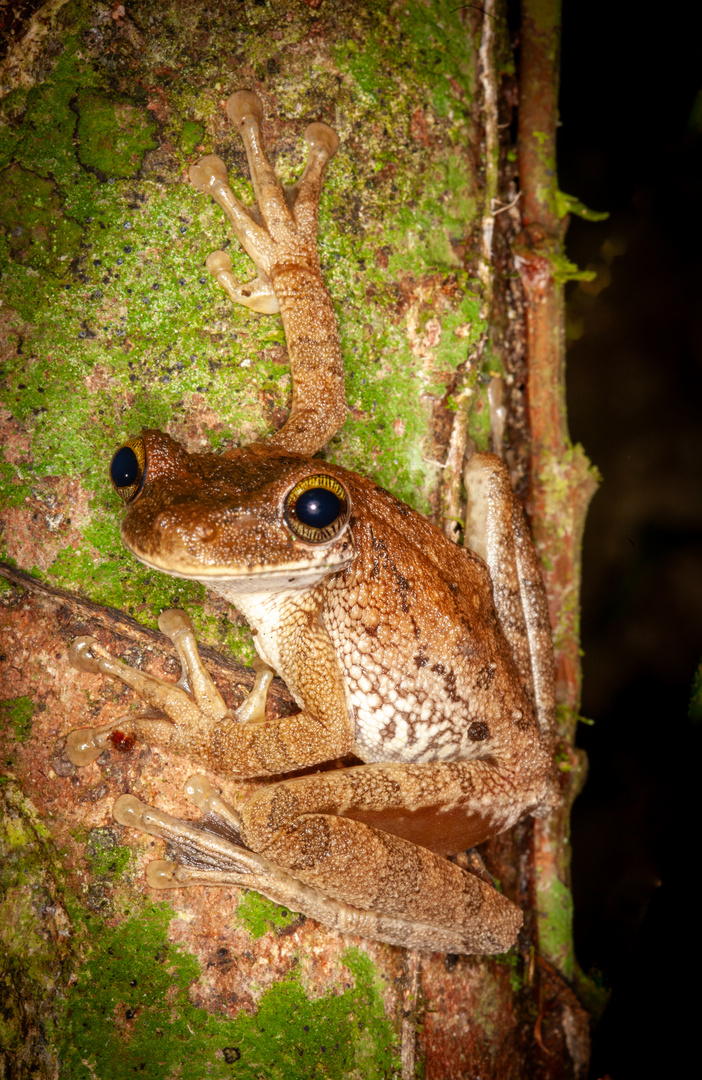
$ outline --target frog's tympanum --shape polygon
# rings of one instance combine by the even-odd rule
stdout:
[[[124,793],[113,807],[116,821],[165,839],[176,861],[151,863],[146,874],[153,888],[233,884],[247,887],[339,930],[409,947],[464,953],[499,953],[514,944],[523,913],[484,878],[446,859],[549,807],[553,732],[553,657],[544,590],[532,543],[503,465],[493,454],[474,454],[466,472],[469,507],[466,548],[452,543],[435,526],[364,476],[314,457],[343,423],[346,412],[338,331],[331,301],[321,277],[316,241],[318,204],[326,164],[339,144],[334,131],[319,122],[307,128],[308,163],[297,185],[283,189],[265,155],[260,136],[261,104],[251,92],[231,96],[226,111],[244,140],[256,201],[248,209],[232,194],[221,159],[208,155],[190,170],[191,182],[218,202],[259,272],[254,282],[237,282],[226,252],[210,254],[206,264],[233,300],[261,313],[281,312],[293,379],[292,409],[286,424],[269,439],[220,454],[190,454],[162,431],[145,430],[116,451],[111,478],[127,509],[120,533],[129,550],[147,566],[174,576],[197,580],[235,605],[250,623],[260,661],[253,693],[235,714],[228,709],[200,660],[191,623],[182,611],[165,611],[159,624],[180,655],[184,675],[176,685],[150,676],[114,659],[92,639],[81,639],[71,648],[74,665],[120,679],[148,702],[147,712],[104,728],[74,730],[67,741],[70,760],[82,766],[96,759],[116,730],[193,760],[212,775],[234,778],[278,776],[354,753],[364,764],[265,784],[234,810],[201,774],[190,778],[186,789],[203,814],[198,823],[179,820]],[[301,711],[274,721],[265,719],[266,690],[275,671],[284,679]]]

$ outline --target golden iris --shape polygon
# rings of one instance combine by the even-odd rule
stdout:
[[[292,531],[301,538],[313,543],[324,543],[335,539],[346,525],[349,515],[349,500],[348,495],[342,484],[334,477],[324,474],[316,474],[308,477],[296,484],[286,497],[285,504],[285,519]]]

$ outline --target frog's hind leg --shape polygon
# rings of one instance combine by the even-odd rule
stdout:
[[[287,868],[241,845],[241,816],[223,801],[205,778],[197,775],[187,782],[186,791],[204,815],[198,825],[180,820],[145,805],[129,794],[116,801],[113,814],[118,822],[166,840],[177,861],[156,860],[146,867],[149,886],[160,889],[187,887],[191,885],[242,886],[256,890],[268,898],[336,930],[402,946],[439,951],[492,953],[506,950],[513,942],[522,920],[521,912],[486,882],[439,857],[395,837],[379,834],[386,865],[382,877],[392,874],[394,895],[381,908],[364,902],[364,898],[377,901],[378,888],[366,860],[374,854],[364,842],[356,852],[345,851],[352,883],[365,878],[365,889],[356,887],[357,903],[300,880],[298,867]],[[338,861],[338,845],[334,840],[320,857]],[[367,828],[358,822],[333,819],[357,832]],[[359,836],[337,836],[343,849],[349,840],[357,844]]]
[[[548,745],[552,743],[555,730],[555,671],[551,627],[545,590],[536,552],[521,507],[516,500],[505,464],[495,454],[477,453],[468,460],[464,477],[468,499],[465,544],[484,559],[490,570],[495,605],[502,629],[508,641],[525,689],[535,706],[540,730]]]
[[[246,845],[309,886],[344,903],[376,913],[378,918],[400,918],[410,927],[405,945],[416,944],[420,936],[425,943],[419,947],[441,949],[449,936],[453,941],[450,952],[489,953],[504,951],[513,944],[522,921],[521,911],[488,883],[446,859],[444,855],[459,852],[503,831],[540,803],[543,795],[545,758],[536,743],[530,756],[503,762],[491,759],[414,764],[376,763],[296,778],[258,789],[240,808],[240,831]]]

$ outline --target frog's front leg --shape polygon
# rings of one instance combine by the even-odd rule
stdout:
[[[332,302],[321,275],[317,245],[318,206],[326,164],[339,145],[336,133],[324,123],[312,123],[304,133],[309,156],[302,176],[294,188],[284,190],[266,156],[261,139],[262,106],[255,94],[243,90],[229,97],[226,112],[243,137],[256,201],[253,207],[245,207],[230,189],[225,163],[215,155],[204,156],[190,171],[191,182],[201,191],[211,195],[226,214],[242,246],[257,267],[257,278],[243,285],[233,276],[230,257],[222,251],[212,253],[205,264],[233,301],[263,313],[281,312],[287,343],[293,383],[293,404],[287,423],[267,441],[267,445],[289,452],[310,455],[319,451],[342,424],[346,416],[343,370],[337,326]]]
[[[253,692],[235,716],[230,712],[199,658],[193,627],[184,611],[166,611],[159,618],[159,628],[173,641],[181,660],[183,675],[177,684],[168,682],[121,663],[91,639],[80,639],[71,647],[70,658],[75,667],[116,677],[136,691],[149,705],[150,712],[121,718],[108,727],[75,729],[67,738],[67,754],[74,765],[84,766],[97,758],[117,730],[174,752],[184,754],[206,767],[240,777],[280,774],[348,754],[353,738],[343,683],[331,642],[311,610],[307,626],[299,615],[290,628],[290,647],[304,667],[304,681],[318,707],[275,721],[265,721],[265,697],[272,674],[265,663],[259,670]],[[289,669],[295,674],[295,661]]]

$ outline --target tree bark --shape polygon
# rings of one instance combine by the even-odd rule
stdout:
[[[508,131],[518,91],[503,5],[457,7],[447,0],[212,4],[195,0],[104,6],[49,2],[22,26],[2,64],[0,255],[3,259],[2,508],[5,588],[2,594],[3,862],[0,918],[3,1073],[7,1077],[309,1077],[582,1077],[587,1067],[587,1016],[576,995],[568,885],[568,814],[581,766],[572,748],[579,695],[577,620],[580,536],[591,481],[583,455],[568,440],[563,399],[562,290],[554,273],[564,226],[554,209],[558,7],[524,0],[518,177]],[[181,789],[190,763],[140,746],[131,755],[112,750],[87,769],[76,770],[61,756],[61,738],[74,727],[107,722],[137,705],[130,692],[69,668],[66,651],[72,638],[89,632],[127,661],[175,679],[174,652],[154,627],[161,608],[184,605],[193,615],[209,667],[228,701],[236,705],[251,682],[251,645],[242,619],[198,587],[149,572],[123,550],[106,473],[113,448],[142,427],[162,427],[192,450],[245,443],[281,425],[290,402],[280,320],[232,309],[204,272],[204,259],[227,235],[220,213],[187,184],[187,169],[201,154],[217,152],[227,161],[236,191],[248,198],[243,151],[222,110],[223,100],[240,87],[255,90],[264,101],[264,135],[280,174],[291,183],[301,163],[301,133],[311,120],[324,119],[339,131],[342,146],[329,169],[320,215],[321,265],[339,316],[350,416],[326,452],[332,460],[372,476],[461,541],[463,460],[472,447],[502,451],[527,505],[546,572],[558,654],[564,806],[546,822],[526,822],[481,849],[488,869],[527,915],[518,949],[496,958],[426,955],[338,935],[241,890],[183,890],[159,904],[143,882],[153,843],[114,824],[111,805],[127,789],[171,812],[189,816]],[[294,707],[284,687],[276,685],[269,705],[279,716]],[[221,781],[234,801],[256,786]],[[234,243],[229,250],[241,277],[251,272]]]

